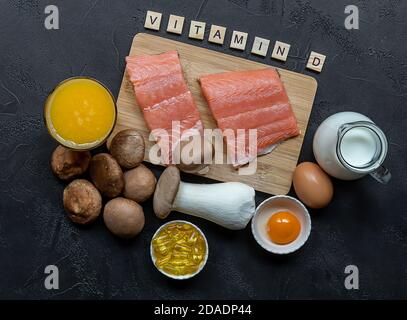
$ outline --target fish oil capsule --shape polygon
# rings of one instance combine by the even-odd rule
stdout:
[[[178,228],[176,224],[171,224],[173,225],[169,225],[165,230],[166,232],[170,233],[177,229],[178,229]]]
[[[159,236],[153,240],[155,244],[156,242],[157,244],[168,240],[170,239],[169,235],[165,233],[166,234],[159,234]]]
[[[175,243],[172,242],[175,242],[171,239],[165,239],[167,240],[157,242],[157,244],[155,245],[160,246],[171,246]]]
[[[201,262],[203,260],[203,256],[201,255],[194,254],[193,256],[192,254],[192,260],[195,262]]]
[[[185,261],[185,266],[195,267],[197,270],[201,261],[197,262],[196,262],[191,258]]]
[[[184,234],[184,233],[179,231],[178,229],[177,232],[176,230],[172,236],[173,241],[175,241],[176,242],[181,240],[182,238],[183,240]]]
[[[182,244],[178,244],[178,243],[174,246],[174,250],[180,252],[186,252],[188,253],[192,251],[191,247],[187,246],[189,245]]]
[[[171,256],[169,253],[168,255],[161,257],[160,258],[156,260],[156,266],[160,268],[162,267],[171,260]]]
[[[205,250],[206,246],[205,242],[204,241],[200,241],[200,240],[199,238],[196,244],[196,248],[197,247],[201,250]]]
[[[188,238],[187,242],[190,244],[195,244],[197,241],[199,237],[199,234],[197,232],[193,231]]]
[[[198,246],[194,246],[193,249],[193,254],[197,255],[202,253],[202,251]]]
[[[188,224],[183,224],[182,227],[182,229],[187,230],[192,230],[193,228],[193,226]]]
[[[181,274],[179,272],[179,268],[178,268],[175,266],[171,264],[168,263],[166,264],[161,268],[166,272],[170,274],[177,275]]]
[[[186,274],[191,274],[196,272],[198,268],[194,266],[184,266],[183,268],[183,272]]]
[[[174,251],[172,254],[173,259],[174,258],[181,259],[187,259],[191,256],[186,252],[178,252]]]
[[[183,245],[187,245],[187,240],[184,238],[183,238],[179,240],[175,243],[178,244]]]
[[[170,246],[162,245],[161,245],[157,247],[155,251],[159,254],[162,255],[167,255],[170,251],[171,246],[170,248]]]
[[[175,258],[171,259],[170,263],[175,266],[183,266],[187,264],[188,260],[184,258],[185,259],[180,259]]]

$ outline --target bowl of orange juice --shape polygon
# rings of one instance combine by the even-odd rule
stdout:
[[[62,145],[71,149],[84,151],[93,149],[103,144],[107,139],[113,130],[116,122],[117,110],[114,97],[107,87],[97,80],[87,77],[73,77],[65,80],[58,84],[48,97],[45,104],[44,111],[44,117],[47,128],[51,136]]]

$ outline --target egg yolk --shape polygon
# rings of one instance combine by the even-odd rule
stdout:
[[[301,228],[300,223],[296,216],[289,212],[279,212],[272,215],[269,219],[267,225],[267,231],[268,235],[272,242],[283,245],[293,242],[298,236],[300,232]]]

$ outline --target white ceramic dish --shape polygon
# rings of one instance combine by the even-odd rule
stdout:
[[[192,223],[187,221],[181,220],[174,220],[166,223],[161,226],[155,233],[152,238],[150,245],[150,253],[152,261],[157,270],[168,277],[177,280],[184,280],[189,279],[199,274],[206,264],[208,257],[209,252],[209,248],[207,240],[204,234],[201,229]],[[168,225],[175,223],[183,223],[191,225],[199,231],[205,241],[206,249],[206,253],[204,259],[201,264],[199,268],[195,273],[186,275],[178,276],[167,273],[156,266],[155,263],[156,259],[153,248],[152,243],[153,240],[162,229],[163,228]]]
[[[307,240],[310,234],[311,228],[311,219],[307,209],[299,200],[289,196],[274,196],[263,201],[257,208],[251,224],[253,236],[260,246],[271,253],[278,254],[289,254],[301,248]],[[274,214],[282,211],[288,211],[294,214],[300,222],[301,226],[301,230],[299,235],[296,240],[288,244],[284,245],[273,243],[269,238],[267,234],[266,226],[269,218]]]

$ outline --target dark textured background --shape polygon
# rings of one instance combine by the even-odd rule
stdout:
[[[168,0],[84,1],[0,0],[0,298],[161,298],[165,299],[210,298],[407,298],[407,217],[406,198],[407,182],[406,153],[407,47],[407,2],[399,0],[310,1],[300,0]],[[124,69],[124,58],[136,33],[143,31],[145,13],[149,8],[164,13],[160,36],[176,39],[315,76],[320,84],[300,160],[313,160],[311,141],[316,128],[324,118],[339,111],[352,110],[361,112],[372,118],[388,135],[390,147],[387,165],[393,173],[393,179],[387,187],[374,182],[370,177],[354,182],[335,182],[335,199],[327,209],[312,212],[313,228],[309,241],[301,251],[288,257],[273,257],[258,246],[251,235],[250,228],[237,232],[231,232],[203,220],[188,218],[203,229],[210,244],[210,254],[207,266],[199,276],[189,281],[175,282],[168,280],[155,270],[150,260],[148,249],[150,238],[162,222],[153,216],[151,202],[145,203],[146,225],[142,235],[129,242],[123,242],[110,235],[100,219],[89,228],[80,228],[68,221],[64,212],[61,199],[64,184],[54,178],[49,168],[49,158],[56,145],[48,135],[42,120],[42,108],[48,92],[62,79],[77,75],[88,75],[103,81],[117,95]],[[191,18],[229,27],[224,47],[187,39],[187,30]],[[248,54],[255,35],[290,43],[292,47],[287,61],[284,65],[269,58],[264,59]],[[61,16],[61,30],[48,32],[44,27],[44,7],[49,4],[58,4]],[[55,263],[60,269],[60,291],[47,291],[44,287],[44,266]],[[344,6],[350,2],[360,8],[360,30],[348,31],[344,28]],[[344,267],[349,264],[358,265],[360,272],[360,291],[347,291],[344,287]],[[306,59],[311,49],[327,55],[326,66],[320,75],[305,70]],[[248,46],[245,54],[228,49],[232,29],[249,32]],[[186,16],[187,24],[181,37],[164,32],[170,13]],[[257,204],[268,196],[257,193]],[[203,181],[198,178],[184,176],[188,181]],[[157,176],[161,169],[153,168]],[[173,213],[172,218],[184,217]]]

